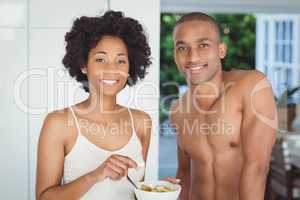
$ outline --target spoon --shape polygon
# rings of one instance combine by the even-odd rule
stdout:
[[[133,182],[131,178],[127,175],[127,178],[130,183],[137,189],[138,189],[137,185]]]

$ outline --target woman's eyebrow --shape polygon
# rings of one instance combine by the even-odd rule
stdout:
[[[99,51],[97,52],[93,55],[100,54],[105,54],[106,56],[107,53],[103,51]]]
[[[121,56],[126,56],[126,54],[124,53],[119,53],[116,55]]]
[[[101,51],[96,52],[94,55],[101,54],[107,55],[107,52]],[[125,56],[128,54],[122,53],[118,53],[117,56]]]

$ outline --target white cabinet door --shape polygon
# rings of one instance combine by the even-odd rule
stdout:
[[[3,28],[21,28],[19,27],[25,28],[26,24],[26,1],[24,0],[1,0],[0,3],[0,27]]]
[[[1,94],[0,103],[0,109],[1,113],[0,120],[0,157],[1,163],[0,178],[0,199],[20,200],[27,199],[28,191],[28,136],[27,115],[23,109],[27,102],[27,82],[23,72],[25,72],[27,68],[27,62],[26,29],[16,29],[2,28],[0,27],[0,55],[1,60],[0,87]]]
[[[74,18],[84,15],[87,16],[93,16],[101,14],[106,10],[108,6],[107,4],[107,0],[95,0],[83,1],[65,0],[61,1],[57,0],[49,0],[45,1],[37,0],[30,0],[30,27],[45,27],[49,28],[68,27],[72,24]]]

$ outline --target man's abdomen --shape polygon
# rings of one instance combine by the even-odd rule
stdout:
[[[243,163],[243,158],[240,150],[235,149],[221,153],[215,155],[213,161],[204,165],[197,162],[192,162],[191,177],[191,200],[197,199],[198,200],[204,200],[208,199],[217,200],[238,200],[239,192],[239,181]]]
[[[217,154],[215,156],[214,162],[215,184],[215,188],[216,200],[238,200],[239,194],[239,182],[242,168],[243,164],[243,156],[241,150],[238,148],[232,148],[232,149],[223,153]]]

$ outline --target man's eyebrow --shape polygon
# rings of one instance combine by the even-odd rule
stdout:
[[[180,45],[186,44],[186,43],[180,40],[178,41],[176,41],[175,46]]]
[[[199,43],[200,42],[208,41],[212,41],[207,37],[203,38],[200,38],[195,41]],[[184,41],[180,40],[176,42],[175,45],[175,46],[179,45],[183,45],[186,44]]]
[[[212,41],[210,39],[206,37],[207,38],[203,38],[197,39],[197,42],[210,41]]]

